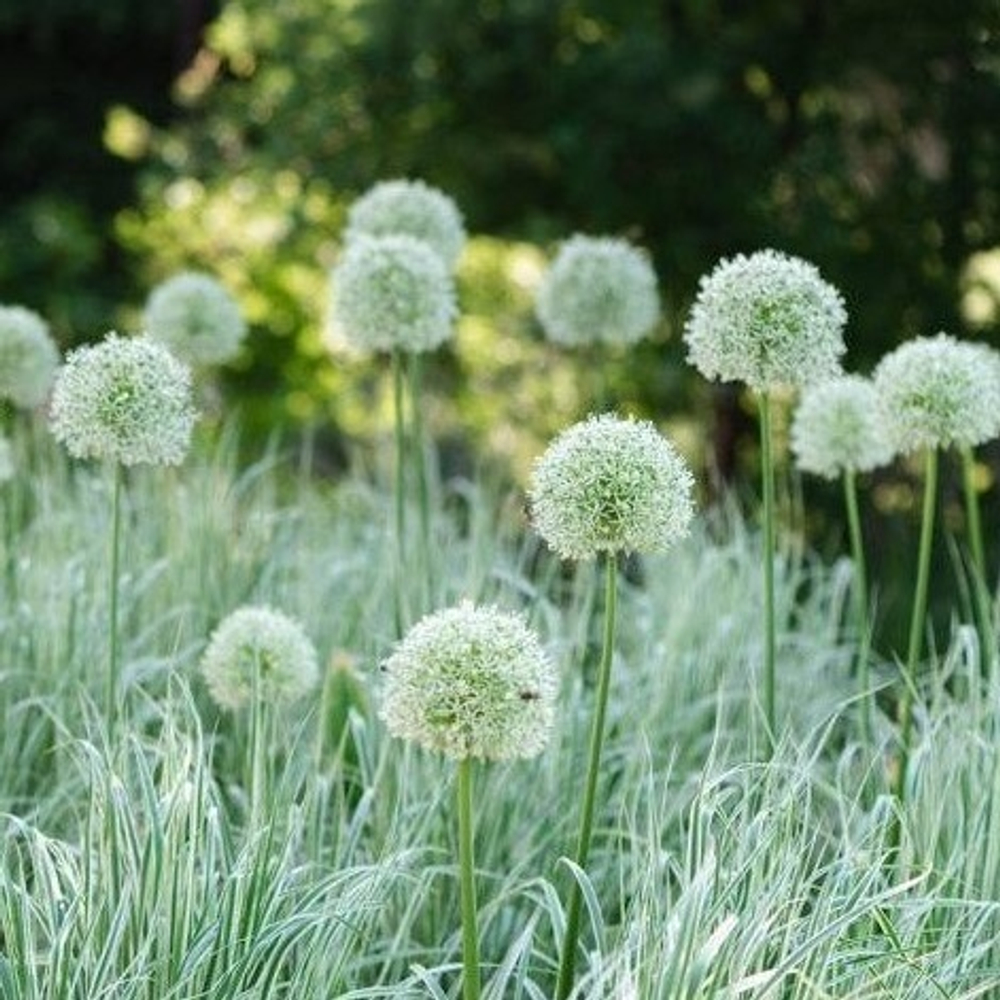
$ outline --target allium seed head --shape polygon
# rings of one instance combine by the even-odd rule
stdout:
[[[532,518],[539,535],[563,558],[586,560],[601,552],[632,552],[653,553],[665,551],[688,532],[693,513],[693,478],[684,460],[651,423],[603,415],[590,418],[563,431],[535,463],[530,494]]]
[[[210,639],[201,662],[201,669],[212,697],[220,707],[236,710],[251,702],[255,694],[259,702],[290,702],[309,692],[318,683],[319,671],[316,650],[300,624],[282,612],[263,606],[247,606],[235,610],[219,624]]]
[[[453,280],[440,257],[424,243],[408,236],[384,236],[358,239],[348,244],[332,275],[333,309],[333,327],[346,341],[363,350],[420,352],[433,350],[451,336],[457,310]]]
[[[59,352],[50,335],[48,326],[40,316],[28,309],[18,306],[0,306],[0,398],[7,398],[17,407],[30,408],[40,405],[48,396],[59,361]]]
[[[913,339],[901,345],[884,357],[875,370],[874,382],[888,416],[895,445],[900,452],[910,452],[925,448],[944,448],[953,444],[975,446],[1000,434],[1000,367],[993,352],[981,345],[961,342],[941,332],[938,336]]]
[[[535,635],[521,616],[493,607],[465,603],[427,615],[410,630],[383,665],[386,676],[379,715],[392,734],[454,759],[477,758],[496,760],[537,756],[546,744],[552,727],[557,683],[554,668]]]
[[[549,339],[556,343],[569,346],[598,342],[631,344],[648,335],[660,317],[660,304],[655,273],[649,260],[641,251],[623,240],[576,235],[562,244],[539,289],[536,301],[537,315]]]
[[[188,367],[174,358],[166,347],[144,336],[124,339],[112,331],[103,342],[71,351],[56,377],[51,406],[51,430],[76,458],[108,458],[127,466],[140,463],[171,465],[181,463],[188,449],[195,416],[191,400],[191,377]]]
[[[152,338],[163,343],[181,360],[195,367],[224,363],[236,356],[246,335],[247,326],[235,298],[211,275],[193,272],[182,272],[171,277],[154,288],[146,303],[143,320],[145,329]]]
[[[865,472],[886,464],[893,458],[894,450],[887,426],[887,416],[872,381],[856,375],[845,375],[807,386],[803,391],[791,428],[791,446],[800,469],[830,479],[835,478],[848,470]]]
[[[461,213],[454,202],[449,196],[419,180],[396,179],[378,183],[350,206],[344,237],[345,243],[353,242],[360,237],[371,236],[406,235],[425,242],[439,255],[449,270],[453,267],[464,246],[466,236]]]
[[[756,391],[767,391],[786,386],[801,386],[837,375],[845,347],[842,333],[847,314],[839,291],[822,279],[816,267],[805,261],[770,249],[721,261],[709,275],[703,276],[685,331],[689,361],[708,379],[744,382]]]

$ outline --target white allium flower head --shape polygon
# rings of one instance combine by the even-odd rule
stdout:
[[[48,396],[59,361],[59,353],[45,321],[35,312],[20,306],[0,306],[0,398],[9,399],[14,405],[25,408],[32,408],[42,403]]]
[[[420,352],[433,350],[451,336],[457,311],[453,279],[439,256],[424,243],[408,236],[362,237],[348,244],[332,274],[333,322],[334,331],[352,345],[363,350]]]
[[[598,342],[632,344],[649,334],[660,318],[660,303],[655,272],[647,256],[625,240],[575,235],[562,244],[539,288],[535,303],[537,315],[548,338],[556,343],[569,346]]]
[[[154,287],[147,300],[143,318],[144,328],[151,337],[163,343],[181,360],[195,367],[225,363],[237,354],[247,333],[247,326],[236,300],[221,283],[210,275],[196,272],[180,272]]]
[[[406,634],[383,665],[385,680],[379,714],[392,734],[454,759],[477,758],[494,760],[535,757],[544,748],[552,728],[557,682],[553,665],[522,616],[491,606],[475,606],[469,601],[425,616]]]
[[[266,606],[246,606],[233,611],[215,628],[201,661],[201,669],[212,698],[223,708],[236,710],[250,703],[256,694],[258,702],[291,702],[312,690],[319,681],[319,668],[315,647],[299,623],[284,613]]]
[[[874,371],[874,382],[887,412],[896,447],[902,452],[911,452],[924,448],[944,448],[954,444],[974,446],[996,437],[1000,430],[1000,368],[995,353],[983,345],[959,341],[943,332],[935,336],[916,338],[906,342],[885,356]]]
[[[652,553],[665,551],[688,532],[693,513],[693,477],[682,457],[650,422],[625,419],[612,415],[593,416],[563,431],[535,463],[530,491],[530,506],[534,527],[550,547],[563,558],[586,560],[601,552],[629,552]]]
[[[344,239],[346,244],[365,236],[407,235],[427,243],[441,258],[448,269],[452,268],[460,255],[465,243],[466,235],[461,214],[451,197],[419,180],[394,179],[377,183],[349,207]]]
[[[742,381],[756,391],[768,391],[787,386],[801,386],[837,375],[844,350],[843,331],[847,316],[842,297],[833,286],[824,281],[812,263],[767,248],[747,256],[742,254],[721,261],[710,274],[703,276],[685,331],[689,360],[706,378],[724,381]]]
[[[139,463],[171,465],[181,463],[188,449],[195,416],[191,398],[191,377],[189,368],[173,356],[166,347],[144,336],[126,339],[112,332],[102,342],[72,351],[57,374],[51,402],[51,430],[76,458],[108,458],[128,466]]]
[[[4,436],[0,436],[0,483],[4,483],[10,481],[15,476],[15,463],[12,445],[9,439]]]
[[[865,472],[886,464],[894,457],[894,449],[887,425],[887,416],[872,381],[857,375],[844,375],[805,387],[794,416],[791,431],[791,446],[799,468],[831,480],[848,470]]]

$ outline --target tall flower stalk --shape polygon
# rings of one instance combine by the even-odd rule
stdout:
[[[382,666],[385,676],[380,715],[391,733],[455,760],[463,968],[462,993],[464,1000],[479,1000],[481,989],[474,852],[473,761],[534,757],[546,746],[552,726],[557,682],[554,668],[535,635],[520,616],[497,608],[464,603],[423,617],[405,636]]]
[[[905,666],[904,686],[899,708],[900,746],[894,791],[901,804],[905,803],[913,736],[914,700],[919,692],[918,673],[927,621],[927,603],[937,486],[939,450],[953,445],[966,449],[995,437],[1000,427],[1000,382],[995,365],[985,363],[981,348],[943,334],[908,341],[883,358],[875,372],[875,386],[885,406],[897,448],[903,453],[924,452],[924,488],[916,582]],[[893,832],[893,848],[898,847],[899,833],[898,823]]]
[[[248,729],[249,750],[245,763],[244,781],[249,801],[249,825],[253,830],[260,826],[263,806],[268,797],[267,749],[270,743],[274,709],[303,697],[317,686],[319,674],[316,649],[300,624],[285,613],[266,606],[245,606],[230,613],[217,627],[210,638],[201,661],[201,670],[213,700],[222,708],[234,712],[249,708]]]
[[[809,385],[837,374],[844,349],[843,335],[847,315],[839,292],[822,279],[816,268],[807,262],[769,249],[748,256],[740,255],[720,262],[711,273],[703,277],[685,329],[690,361],[708,379],[745,382],[756,394],[760,416],[763,525],[764,651],[761,684],[769,751],[778,737],[776,702],[776,625],[774,609],[774,521],[771,410],[774,390]]]
[[[122,492],[123,486],[123,466],[116,461],[112,466],[112,520],[110,544],[108,590],[109,616],[109,642],[107,676],[105,695],[105,717],[108,721],[109,732],[113,732],[114,724],[118,714],[117,705],[119,694],[120,652],[120,639],[118,619],[119,597]]]
[[[829,479],[842,478],[854,579],[852,588],[857,644],[857,673],[860,699],[862,740],[870,747],[872,738],[872,698],[869,667],[871,632],[869,617],[867,576],[856,483],[857,473],[870,471],[889,462],[895,453],[887,427],[887,417],[872,381],[857,375],[844,375],[806,387],[803,391],[791,426],[791,445],[799,469]]]
[[[775,555],[774,529],[775,517],[774,486],[774,468],[772,454],[771,404],[770,394],[765,391],[758,394],[759,414],[763,520],[764,611],[765,615],[763,678],[765,718],[768,745],[773,747],[776,739],[776,683],[775,679],[776,637],[774,567]]]
[[[410,617],[405,587],[407,578],[406,471],[411,466],[419,483],[421,550],[429,553],[429,512],[423,455],[416,453],[424,447],[419,410],[419,368],[414,355],[437,348],[452,335],[456,309],[454,281],[443,260],[427,243],[408,235],[362,236],[349,241],[332,276],[333,305],[332,325],[349,343],[363,350],[391,352],[392,362],[395,463],[396,633],[401,636]],[[407,380],[410,387],[411,433],[407,435],[405,412]],[[429,591],[428,579],[422,585]]]
[[[842,476],[845,507],[847,514],[849,542],[854,573],[853,588],[854,615],[858,646],[857,661],[857,673],[861,702],[861,734],[864,745],[871,747],[873,738],[872,697],[870,675],[870,657],[872,626],[869,620],[869,605],[866,560],[860,520],[855,469],[847,469]]]
[[[904,689],[900,707],[901,750],[895,791],[901,805],[905,803],[909,760],[912,742],[915,682],[926,629],[928,592],[938,477],[938,453],[936,449],[927,449],[924,458],[924,485],[921,512],[921,525],[917,564],[917,572],[905,663]]]
[[[605,415],[593,417],[564,431],[535,463],[530,498],[534,527],[550,547],[563,558],[586,561],[600,555],[605,564],[605,611],[602,652],[590,736],[587,773],[584,786],[574,860],[579,869],[586,870],[591,843],[614,654],[617,595],[617,554],[664,552],[687,533],[693,513],[692,497],[693,479],[682,458],[652,424]],[[578,880],[572,884],[556,989],[556,1000],[565,1000],[573,986],[583,896]]]
[[[195,415],[191,402],[191,372],[164,347],[146,337],[123,338],[112,332],[103,342],[71,352],[56,376],[51,405],[51,430],[73,457],[105,459],[112,469],[112,519],[110,537],[108,656],[105,695],[108,732],[114,734],[120,704],[120,639],[118,617],[120,577],[119,567],[123,468],[137,464],[174,465],[182,461],[188,449]]]
[[[993,591],[988,574],[975,473],[975,459],[971,445],[959,446],[972,581],[973,598],[981,636],[982,654],[982,666],[989,676],[996,671],[998,652],[996,630],[994,622]]]

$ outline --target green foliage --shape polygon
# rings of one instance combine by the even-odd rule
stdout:
[[[50,320],[63,347],[102,334],[114,326],[117,304],[127,295],[131,276],[111,230],[113,214],[133,199],[136,163],[108,155],[102,141],[108,107],[126,102],[153,122],[163,122],[170,114],[169,83],[192,40],[187,36],[181,7],[152,0],[106,0],[94,5],[82,5],[74,0],[45,0],[39,3],[0,1],[0,40],[4,53],[0,91],[0,188],[4,193],[4,215],[0,227],[0,300],[27,304]]]
[[[238,474],[231,436],[179,469],[135,468],[128,486],[121,580],[123,684],[129,719],[112,742],[94,708],[106,638],[108,485],[104,470],[67,463],[57,446],[25,421],[14,430],[16,458],[34,471],[6,485],[0,499],[14,506],[2,549],[19,597],[0,603],[0,992],[2,1000],[112,995],[128,1000],[264,998],[303,995],[366,999],[455,995],[461,946],[449,767],[390,738],[372,710],[381,694],[377,667],[393,642],[390,501],[384,490],[358,477],[322,487],[298,475],[298,457],[267,454]],[[906,876],[893,878],[883,865],[891,814],[883,770],[893,720],[876,710],[874,751],[857,745],[850,645],[841,634],[851,572],[781,547],[775,562],[779,710],[787,734],[766,764],[753,672],[760,659],[759,539],[737,516],[716,512],[668,556],[645,559],[622,581],[600,800],[587,876],[578,998],[675,1000],[678,996],[869,1000],[988,996],[997,990],[1000,811],[997,807],[997,679],[982,681],[974,630],[961,624],[928,675],[927,714],[918,714],[901,850]],[[477,483],[445,483],[433,520],[433,604],[441,608],[464,596],[525,611],[563,672],[553,742],[538,759],[481,768],[477,776],[477,860],[484,997],[551,997],[568,875],[558,861],[570,843],[592,697],[589,669],[600,589],[590,572],[567,575],[528,538],[516,504]],[[301,620],[331,672],[324,701],[267,706],[266,797],[254,814],[247,799],[247,718],[214,707],[196,668],[211,631],[232,609],[249,601],[282,606]],[[878,684],[893,677],[892,664],[878,664]]]
[[[845,294],[851,315],[848,364],[863,370],[905,333],[964,329],[963,288],[982,288],[966,269],[971,256],[1000,241],[997,151],[994,124],[1000,103],[990,0],[965,0],[944,15],[930,0],[882,5],[876,18],[864,2],[825,7],[772,3],[737,13],[718,2],[636,3],[429,0],[425,3],[232,0],[206,32],[204,48],[177,82],[181,114],[169,130],[151,135],[142,203],[119,219],[124,246],[142,258],[150,281],[184,264],[224,271],[243,293],[256,327],[251,353],[229,387],[255,405],[288,393],[287,415],[298,422],[322,415],[349,436],[362,430],[338,398],[347,384],[324,360],[319,338],[326,303],[322,276],[335,260],[346,203],[378,180],[396,176],[422,177],[455,197],[473,232],[497,234],[504,248],[528,241],[552,244],[576,230],[626,235],[650,248],[664,285],[668,324],[608,381],[640,412],[670,413],[703,402],[678,367],[682,346],[664,339],[694,297],[696,281],[721,256],[771,245],[814,261]],[[491,354],[510,349],[502,340],[510,287],[481,335]],[[997,313],[980,310],[969,318],[982,333],[995,329]],[[530,437],[546,417],[521,408],[521,426]],[[434,367],[430,381],[446,380],[456,358],[446,355]],[[476,399],[457,403],[475,424]],[[584,415],[567,399],[567,418]]]

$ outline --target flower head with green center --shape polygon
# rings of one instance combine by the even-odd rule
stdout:
[[[449,269],[453,267],[464,246],[466,236],[461,214],[454,202],[449,196],[419,180],[395,179],[378,183],[350,206],[344,237],[345,243],[351,243],[360,237],[404,235],[423,241],[436,252]]]
[[[191,400],[191,371],[162,345],[146,337],[124,338],[112,332],[100,344],[83,347],[71,352],[56,377],[51,406],[51,430],[76,458],[107,458],[128,466],[139,463],[180,464],[188,450],[195,414]]]
[[[530,494],[532,518],[539,535],[563,558],[586,560],[601,552],[663,552],[687,534],[693,514],[693,478],[684,460],[651,423],[601,414],[574,425],[558,436],[535,464]]]
[[[993,354],[981,345],[961,342],[942,332],[936,336],[912,339],[883,357],[874,374],[875,386],[887,413],[895,446],[904,454],[925,448],[943,448],[953,445],[975,446],[993,438],[1000,432],[1000,369]]]
[[[312,690],[319,681],[319,669],[315,647],[299,623],[282,612],[265,606],[246,606],[238,609],[226,617],[213,632],[201,661],[201,669],[212,698],[223,708],[236,710],[250,703],[255,696],[259,702],[291,702]]]
[[[424,243],[408,236],[363,237],[348,244],[332,275],[333,310],[332,315],[333,331],[361,350],[420,352],[433,350],[451,336],[457,310],[453,280],[439,256]]]
[[[0,306],[0,398],[7,398],[17,407],[30,408],[40,405],[49,393],[59,361],[59,353],[44,320],[34,312],[20,306]]]
[[[386,676],[379,715],[393,734],[453,759],[478,758],[496,760],[533,757],[542,751],[552,727],[557,682],[553,665],[522,616],[493,607],[466,603],[425,616],[406,634],[382,666]]]
[[[893,458],[894,450],[887,428],[887,418],[876,389],[870,380],[856,375],[845,375],[807,386],[803,391],[791,428],[791,445],[800,469],[830,479],[836,478],[847,470],[865,472],[886,464]]]
[[[571,346],[597,342],[631,344],[646,336],[656,324],[660,315],[660,304],[655,273],[649,260],[642,252],[623,240],[576,235],[562,244],[539,289],[536,301],[537,315],[549,339],[556,343]]]
[[[163,343],[181,360],[193,366],[213,365],[228,361],[237,354],[246,335],[247,325],[234,298],[216,279],[206,274],[194,272],[182,272],[171,277],[154,288],[147,301],[143,317],[145,329],[152,338]]]
[[[838,290],[823,280],[816,268],[806,261],[768,249],[747,256],[741,255],[721,261],[711,273],[703,277],[685,330],[690,362],[708,379],[744,382],[756,391],[765,392],[786,386],[801,386],[837,375],[844,350],[843,331],[847,313]]]

